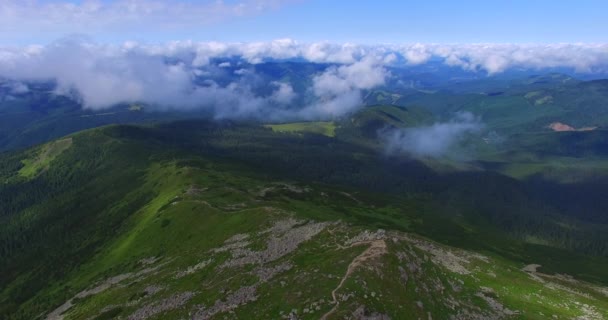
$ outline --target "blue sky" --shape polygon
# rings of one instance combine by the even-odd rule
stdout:
[[[472,43],[476,42],[505,43],[572,43],[583,42],[608,43],[608,1],[603,0],[459,0],[392,1],[298,0],[226,0],[218,5],[216,0],[206,1],[130,0],[102,1],[48,0],[31,2],[6,0],[0,3],[0,45],[44,44],[69,34],[86,34],[98,41],[115,43],[132,40],[151,43],[190,39],[196,41],[268,41],[273,39],[288,38],[309,42],[320,41],[366,43]],[[178,2],[182,5],[182,9],[175,9]]]
[[[56,0],[0,0],[0,78],[15,80],[14,90],[27,90],[26,82],[56,80],[58,94],[76,92],[85,108],[102,109],[124,102],[143,102],[147,104],[179,108],[206,108],[218,118],[256,117],[270,119],[325,119],[345,114],[363,106],[363,92],[385,85],[393,76],[389,68],[421,66],[431,61],[481,75],[496,75],[513,69],[546,72],[557,69],[595,76],[608,74],[608,23],[605,18],[608,8],[608,1],[586,0],[449,0],[400,1],[340,0],[210,0],[205,1],[145,0],[84,1]],[[248,65],[283,59],[295,59],[318,63],[337,64],[309,77],[311,86],[299,92],[289,81],[264,83],[267,94],[259,95],[253,88],[259,84]],[[292,113],[284,107],[294,102],[300,94],[312,94],[312,102]],[[223,77],[226,72],[233,75],[235,80],[226,85],[214,81],[216,75]],[[205,77],[204,87],[198,80]]]
[[[495,1],[491,0],[474,0],[376,1],[345,1],[341,0],[327,1],[316,0],[286,7],[281,10],[227,24],[227,34],[240,40],[245,40],[249,36],[263,38],[287,37],[309,41],[325,40],[342,42],[346,41],[370,43],[379,42],[436,42],[447,43],[494,42],[606,42],[608,35],[608,1],[530,0]],[[217,33],[221,38],[222,32]]]

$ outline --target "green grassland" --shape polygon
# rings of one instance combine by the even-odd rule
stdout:
[[[335,137],[336,124],[333,122],[322,122],[300,122],[280,124],[271,124],[266,126],[276,132],[303,132],[321,134],[330,137]]]

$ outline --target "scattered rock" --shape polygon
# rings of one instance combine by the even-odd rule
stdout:
[[[201,188],[195,185],[191,185],[186,191],[185,194],[191,196],[195,196],[199,195],[208,190],[208,188]]]
[[[378,230],[374,232],[370,232],[369,230],[366,230],[360,233],[356,236],[347,240],[345,243],[346,246],[350,246],[355,245],[359,243],[367,243],[374,240],[383,240],[387,238],[386,231],[382,229],[378,229]]]
[[[160,258],[161,257],[147,257],[149,258],[144,258],[138,261],[139,264],[144,265],[151,265],[156,263]]]
[[[421,310],[424,309],[424,306],[422,301],[416,301],[416,303],[417,307],[421,309]]]
[[[192,274],[202,269],[208,265],[213,261],[212,259],[208,259],[200,262],[196,265],[190,266],[185,270],[177,272],[174,278],[177,279],[181,278],[188,275]]]
[[[375,312],[371,312],[367,310],[365,306],[359,306],[352,314],[352,319],[359,320],[389,320],[391,319],[388,315]]]
[[[159,292],[163,290],[164,288],[163,286],[155,285],[151,285],[145,288],[144,289],[144,293],[147,295],[152,295]]]
[[[246,240],[250,237],[249,234],[236,234],[234,235],[225,241],[226,244],[231,243],[238,242],[242,242]]]
[[[583,304],[580,310],[584,314],[576,318],[576,320],[589,320],[604,319],[604,318],[600,312],[598,312],[596,308],[592,306],[586,305],[588,304]]]
[[[258,286],[248,286],[239,288],[238,290],[231,294],[226,297],[225,301],[220,300],[216,300],[215,304],[211,308],[206,308],[203,306],[199,306],[199,310],[195,313],[192,319],[195,320],[202,320],[209,319],[215,315],[221,313],[231,311],[242,305],[246,304],[253,301],[257,301],[256,288]]]
[[[477,293],[476,295],[484,300],[495,313],[496,318],[502,318],[505,316],[510,316],[518,314],[518,311],[513,311],[505,307],[491,295],[495,295],[494,291],[489,288],[481,287],[482,291]]]
[[[271,234],[266,244],[266,249],[259,251],[253,251],[247,248],[240,246],[233,248],[232,253],[233,258],[225,262],[221,267],[223,268],[240,266],[248,264],[262,264],[274,261],[294,251],[303,242],[309,240],[323,230],[329,223],[308,223],[298,227],[291,228],[300,222],[294,219],[290,219],[277,222],[270,230]]]
[[[486,262],[488,261],[487,257],[479,254],[466,252],[462,250],[455,249],[449,250],[428,241],[427,241],[405,235],[401,237],[421,250],[431,254],[430,259],[436,264],[444,266],[447,269],[452,272],[465,275],[472,272],[466,268],[465,265],[469,264],[471,259],[481,260]]]
[[[264,267],[262,266],[255,269],[253,273],[259,278],[261,282],[266,282],[271,279],[276,275],[283,272],[290,270],[293,266],[290,262],[285,262],[278,265],[271,267]]]
[[[60,306],[47,315],[46,320],[61,320],[64,318],[63,314],[73,306],[73,300],[86,298],[86,297],[98,294],[118,284],[127,279],[141,277],[149,274],[155,271],[167,263],[167,262],[135,272],[127,273],[119,275],[109,278],[92,288],[84,290],[80,292]]]
[[[291,184],[283,183],[275,183],[275,184],[269,187],[264,188],[259,191],[258,194],[259,197],[264,197],[270,193],[277,190],[282,191],[287,191],[299,194],[307,192],[311,191],[310,190],[310,189],[306,187],[299,187]]]
[[[146,319],[166,311],[177,309],[187,303],[195,294],[192,292],[183,292],[157,302],[149,304],[137,310],[132,314],[128,318],[128,320],[141,320]]]

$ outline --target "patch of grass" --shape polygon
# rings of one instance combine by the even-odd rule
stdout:
[[[265,125],[265,127],[270,128],[276,132],[305,132],[319,134],[324,135],[330,137],[334,137],[335,135],[336,124],[333,122],[320,122],[300,122],[281,124],[273,124]]]
[[[19,171],[19,175],[25,178],[30,179],[34,177],[44,170],[48,169],[51,162],[64,151],[72,145],[72,138],[67,138],[48,143],[42,146],[40,149],[32,159],[26,159],[22,160],[23,166]]]

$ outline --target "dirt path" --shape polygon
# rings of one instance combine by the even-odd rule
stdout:
[[[358,267],[365,263],[368,260],[381,256],[387,252],[386,248],[386,244],[384,240],[373,240],[369,241],[363,241],[354,243],[349,246],[350,247],[368,244],[370,245],[366,250],[356,257],[353,260],[349,265],[345,274],[338,285],[331,293],[334,307],[320,318],[322,320],[326,319],[335,312],[339,304],[339,301],[337,296],[337,292],[343,285],[348,278],[356,269]]]

